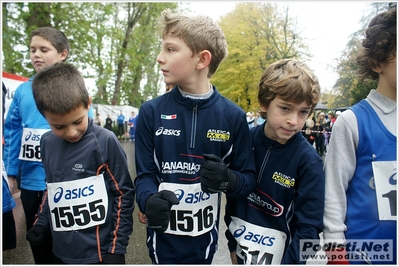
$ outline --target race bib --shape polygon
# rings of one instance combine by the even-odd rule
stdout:
[[[20,160],[31,161],[41,162],[40,144],[40,140],[43,134],[51,130],[47,129],[42,129],[24,128],[21,140],[21,145],[19,157]]]
[[[218,194],[212,194],[206,193],[201,190],[201,183],[191,184],[160,183],[159,190],[168,190],[174,192],[179,201],[179,205],[173,205],[171,209],[171,215],[169,225],[165,233],[177,235],[199,236],[210,231],[214,226],[217,218],[218,206]]]
[[[397,174],[396,161],[373,161],[372,164],[373,169],[375,186],[379,217],[380,220],[397,220]]]
[[[251,265],[260,265],[281,264],[282,257],[284,252],[285,244],[287,236],[284,232],[269,228],[263,227],[249,223],[239,218],[231,216],[232,220],[228,228],[238,243],[236,251],[238,257],[240,257],[244,262],[244,264]]]
[[[68,231],[84,229],[103,224],[107,216],[108,206],[108,198],[103,175],[93,176],[88,178],[65,182],[53,183],[47,183],[48,197],[48,201],[53,229],[55,231]]]

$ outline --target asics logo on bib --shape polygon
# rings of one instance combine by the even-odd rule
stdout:
[[[389,184],[394,185],[398,184],[397,183],[397,173],[395,173],[389,177]]]
[[[41,137],[41,135],[39,134],[33,134],[30,130],[27,135],[25,137],[25,141],[31,140],[34,141],[40,141]]]
[[[237,238],[241,236],[246,240],[252,242],[265,246],[273,246],[275,238],[275,237],[266,236],[261,234],[254,233],[250,231],[247,231],[246,227],[244,225],[240,225],[237,230],[234,231],[233,235],[236,239]]]
[[[69,189],[65,190],[65,194],[64,195],[64,190],[62,187],[58,187],[54,195],[54,202],[57,203],[63,198],[66,200],[69,200],[81,198],[93,195],[94,193],[93,185],[89,185],[82,188]]]
[[[202,191],[194,193],[190,193],[186,194],[185,193],[183,189],[178,189],[174,191],[174,192],[179,202],[182,200],[186,203],[189,204],[194,204],[198,203],[202,201],[208,200],[210,198],[210,194]]]
[[[171,136],[180,136],[181,130],[171,129],[164,129],[163,127],[159,127],[157,131],[155,133],[156,136],[164,135]]]

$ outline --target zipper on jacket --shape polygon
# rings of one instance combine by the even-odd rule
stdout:
[[[263,173],[269,158],[271,153],[272,146],[270,146],[266,152],[266,153],[261,166],[257,179],[257,183],[260,183],[261,179],[263,175]]]
[[[197,117],[197,105],[193,108],[192,117],[191,127],[190,140],[190,149],[194,149],[195,147],[196,135]]]

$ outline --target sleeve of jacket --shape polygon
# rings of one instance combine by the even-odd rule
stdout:
[[[20,162],[18,158],[20,150],[22,133],[22,119],[20,113],[19,101],[21,89],[20,90],[20,86],[16,91],[13,99],[8,110],[6,118],[4,124],[4,142],[3,159],[8,176],[12,176],[16,177],[18,175],[19,163]]]
[[[44,226],[47,230],[50,226],[51,220],[49,211],[48,200],[48,193],[47,189],[46,189],[43,195],[41,204],[40,205],[38,209],[38,211],[35,217],[34,225],[39,225]]]
[[[108,183],[109,183],[111,191],[113,191],[113,204],[112,209],[114,221],[114,228],[111,232],[111,241],[108,252],[118,254],[125,254],[129,239],[129,237],[133,230],[133,216],[135,191],[131,177],[129,173],[126,155],[116,137],[110,139],[108,146],[108,150],[113,152],[110,153],[108,165],[110,173],[106,175],[109,179]]]
[[[136,196],[138,207],[144,214],[147,199],[152,194],[157,192],[159,183],[157,177],[157,166],[154,157],[154,153],[155,149],[153,132],[153,119],[150,115],[150,110],[145,109],[144,104],[140,110],[137,121],[135,149],[136,156],[135,159],[137,176],[135,179]]]
[[[347,228],[345,223],[345,219],[347,211],[347,206],[346,191],[356,169],[356,152],[358,144],[358,123],[355,115],[351,109],[342,113],[337,119],[333,127],[329,147],[329,151],[326,156],[324,165],[324,169],[326,184],[325,183],[327,193],[325,196],[325,209],[323,221],[324,225],[323,234],[325,239],[336,239],[345,240],[345,232]]]
[[[306,261],[302,261],[299,254],[300,244],[300,240],[307,239],[318,240],[320,239],[319,235],[323,228],[324,199],[325,183],[322,159],[316,156],[309,159],[309,157],[301,156],[304,160],[302,165],[298,166],[300,181],[296,186],[296,193],[294,203],[294,215],[290,225],[293,230],[293,235],[292,240],[282,259],[282,264],[306,264]]]
[[[256,170],[254,156],[252,148],[251,136],[250,135],[249,128],[247,124],[246,117],[245,113],[243,113],[238,124],[238,128],[236,129],[233,146],[233,151],[232,156],[229,167],[232,170],[239,176],[239,183],[235,191],[228,194],[229,197],[236,198],[240,198],[245,197],[254,190],[256,186],[256,182],[255,178],[256,174]]]

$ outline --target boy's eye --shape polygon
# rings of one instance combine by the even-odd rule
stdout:
[[[77,120],[79,121],[75,121],[74,124],[77,125],[81,123],[83,121],[81,120]]]
[[[58,130],[63,128],[65,126],[53,126],[54,128]]]

